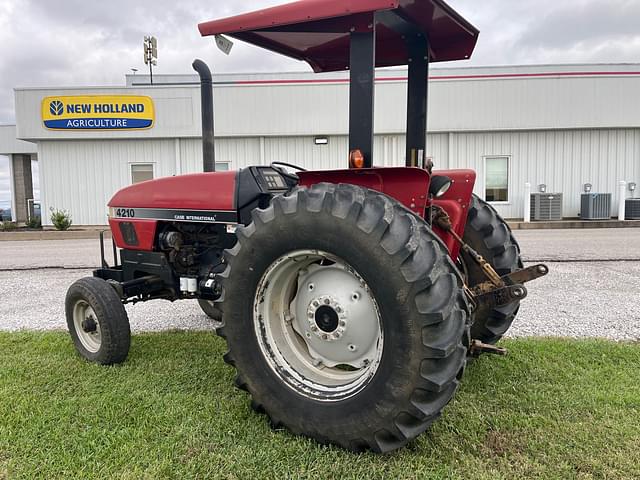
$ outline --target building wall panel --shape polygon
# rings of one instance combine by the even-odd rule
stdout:
[[[117,190],[131,183],[130,164],[135,163],[153,163],[155,177],[174,175],[175,166],[174,145],[171,140],[128,140],[126,141],[103,141],[99,142],[81,141],[41,142],[39,156],[41,191],[45,192],[42,198],[43,224],[50,225],[49,208],[68,209],[75,225],[105,225],[107,218],[107,202]]]
[[[584,65],[580,66],[550,66],[436,69],[431,70],[429,93],[429,131],[441,132],[615,128],[640,127],[640,95],[640,65]],[[157,138],[197,137],[201,135],[199,84],[181,86],[157,85],[152,86],[50,89],[16,89],[17,136],[22,139]],[[348,129],[348,86],[346,72],[320,76],[296,73],[280,73],[271,75],[216,76],[214,95],[216,133],[222,137],[345,135]],[[44,129],[39,115],[43,97],[82,94],[139,94],[152,96],[156,105],[157,121],[154,129],[138,131],[110,131],[104,132],[52,131]],[[380,134],[400,134],[406,130],[406,69],[380,70],[377,75],[375,131]]]
[[[617,212],[618,196],[618,184],[619,180],[632,181],[640,180],[640,129],[622,129],[618,130],[585,130],[473,133],[453,133],[451,161],[451,168],[471,168],[477,171],[478,177],[475,192],[484,197],[485,156],[506,155],[510,157],[510,203],[496,205],[497,210],[506,218],[522,218],[524,205],[524,184],[528,181],[532,186],[532,191],[536,192],[539,184],[547,184],[547,192],[562,192],[564,196],[564,217],[577,217],[580,210],[580,195],[583,191],[583,183],[593,184],[593,192],[612,193],[613,213]]]
[[[510,203],[495,205],[499,212],[507,218],[521,218],[524,204],[523,191],[525,182],[530,182],[534,192],[540,183],[546,183],[549,191],[564,192],[564,216],[576,217],[579,211],[580,194],[584,183],[593,183],[593,191],[613,194],[614,213],[618,202],[617,181],[622,180],[639,182],[640,176],[640,129],[614,129],[610,130],[570,130],[550,131],[435,133],[428,136],[427,156],[432,157],[437,169],[454,168],[472,168],[478,172],[477,194],[484,196],[485,156],[506,155],[510,157]],[[43,211],[48,213],[49,207],[69,209],[76,225],[97,225],[106,223],[106,203],[115,191],[130,183],[130,163],[154,163],[156,177],[202,171],[201,141],[195,138],[144,140],[42,141],[39,145],[40,173]],[[347,136],[329,136],[329,145],[315,145],[313,136],[296,137],[249,137],[216,139],[216,162],[228,162],[231,169],[279,161],[298,164],[309,169],[346,168],[348,141]],[[376,165],[404,166],[404,135],[376,135],[374,148]]]

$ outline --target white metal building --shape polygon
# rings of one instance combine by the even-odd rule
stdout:
[[[621,64],[613,65],[569,65],[432,69],[430,80],[427,156],[432,158],[438,168],[474,168],[478,174],[476,194],[499,200],[494,204],[506,218],[523,218],[524,183],[547,184],[547,191],[564,193],[564,217],[578,217],[583,183],[592,183],[594,192],[612,192],[614,212],[618,202],[618,180],[640,183],[640,65]],[[16,88],[16,138],[34,143],[39,165],[42,212],[52,207],[70,210],[75,225],[105,225],[108,200],[116,190],[139,179],[202,171],[199,86],[195,75],[155,76],[156,86],[145,85],[147,76],[128,76],[126,86],[102,88]],[[216,75],[214,81],[217,168],[232,169],[279,160],[314,169],[343,168],[347,166],[348,94],[347,74],[278,73],[274,74]],[[152,96],[156,112],[153,129],[130,131],[58,131],[45,129],[41,115],[42,98],[66,95],[136,94]],[[406,121],[406,70],[378,70],[376,84],[374,165],[404,165],[404,132]],[[6,134],[0,137],[0,152],[13,154],[7,146]]]

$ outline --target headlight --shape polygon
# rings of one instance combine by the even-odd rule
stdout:
[[[448,191],[451,186],[453,182],[449,177],[445,176],[433,176],[430,183],[429,192],[432,197],[437,198],[442,196]]]

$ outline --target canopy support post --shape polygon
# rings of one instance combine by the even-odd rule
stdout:
[[[349,112],[349,151],[359,149],[364,156],[364,168],[370,168],[373,163],[374,94],[375,84],[375,20],[369,32],[351,32],[350,37],[350,89]]]
[[[406,146],[406,166],[424,168],[426,153],[427,117],[428,84],[429,62],[428,41],[422,33],[407,39],[407,46],[409,54],[408,69],[407,125]]]

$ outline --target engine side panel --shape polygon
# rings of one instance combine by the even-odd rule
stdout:
[[[237,223],[238,219],[236,205],[236,171],[193,174],[162,178],[140,183],[126,187],[117,192],[109,202],[110,214],[109,222],[116,245],[121,248],[150,251],[153,247],[159,221],[193,222],[198,223]]]

